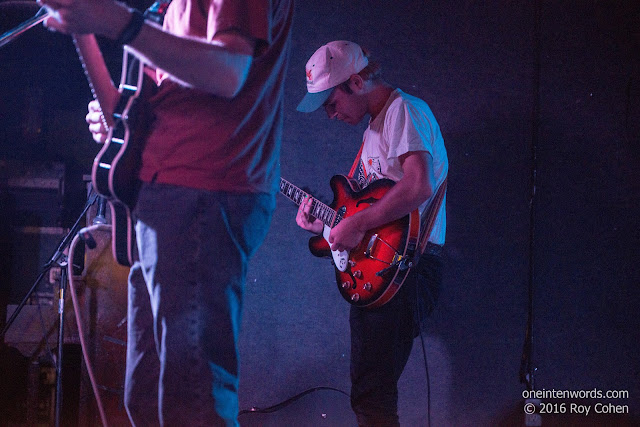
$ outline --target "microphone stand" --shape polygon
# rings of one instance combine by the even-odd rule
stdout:
[[[106,200],[94,193],[90,197],[82,212],[67,234],[62,240],[54,254],[44,266],[31,288],[16,308],[0,333],[0,339],[2,339],[45,275],[56,265],[61,267],[58,301],[59,324],[58,333],[58,351],[56,363],[56,392],[55,415],[55,426],[60,427],[63,394],[62,389],[64,330],[64,310],[65,294],[68,280],[66,267],[70,261],[64,253],[79,230],[81,220],[99,196],[99,202],[97,214],[93,221],[94,224],[106,224],[105,214]],[[45,20],[50,14],[46,8],[42,6],[35,15],[4,34],[0,35],[0,48],[11,42],[27,31]]]
[[[35,15],[17,26],[13,29],[5,33],[0,36],[0,48],[14,40],[31,28],[37,25],[46,19],[49,15],[48,11],[45,7],[41,7]]]
[[[81,219],[82,219],[88,210],[95,202],[98,196],[94,194],[89,199],[82,212],[68,233],[59,244],[56,250],[47,263],[45,263],[41,272],[37,277],[31,288],[18,305],[0,333],[0,339],[3,338],[6,333],[23,307],[24,307],[42,279],[46,275],[48,271],[56,265],[66,264],[66,259],[62,260],[62,258],[66,258],[64,252],[79,229]]]
[[[80,228],[81,222],[89,209],[96,201],[98,196],[95,192],[89,198],[82,212],[68,232],[59,244],[55,252],[49,260],[44,266],[31,288],[16,308],[0,333],[0,339],[2,339],[11,326],[34,292],[42,279],[53,267],[57,266],[62,267],[61,272],[59,288],[58,303],[59,325],[58,330],[58,351],[56,363],[56,393],[55,416],[55,426],[59,427],[60,423],[62,404],[62,376],[64,333],[64,307],[65,293],[68,279],[66,265],[74,260],[69,260],[64,252],[68,247]]]

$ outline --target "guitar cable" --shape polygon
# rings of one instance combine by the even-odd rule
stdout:
[[[418,273],[416,270],[415,275],[416,278],[415,282],[416,302],[418,322],[418,327],[422,351],[425,370],[426,381],[427,399],[427,426],[430,427],[431,425],[431,397],[430,378],[427,359],[427,355],[424,336],[422,328],[422,323],[424,319],[426,319],[425,313],[422,312],[422,307],[419,303],[419,292]]]
[[[102,424],[104,427],[108,427],[108,424],[102,401],[88,353],[88,349],[84,337],[84,333],[79,305],[77,298],[74,280],[73,263],[69,262],[67,265],[68,271],[67,277],[75,315],[82,352],[91,385],[95,398]],[[92,232],[97,231],[103,231],[111,233],[112,226],[107,224],[97,224],[81,229],[73,239],[69,248],[68,260],[73,260],[76,246],[80,240],[85,241],[89,237],[93,240]],[[93,242],[95,248],[95,240]]]
[[[294,396],[274,405],[264,408],[251,407],[250,409],[241,410],[238,416],[247,415],[247,414],[264,413],[264,414],[273,413],[288,406],[294,402],[307,395],[314,392],[324,390],[335,391],[344,395],[350,398],[350,395],[342,390],[333,387],[325,386],[316,386],[318,387],[313,387],[295,395]]]
[[[311,393],[322,390],[336,391],[350,398],[350,394],[342,390],[333,387],[325,386],[317,386],[306,390],[274,405],[263,408],[253,407],[239,411],[238,417],[244,415],[261,413],[266,414],[274,413],[288,406],[303,397]],[[417,272],[416,273],[416,305],[417,309],[419,333],[425,369],[427,393],[427,426],[431,427],[431,394],[430,379],[424,335],[421,326],[422,320],[427,318],[422,311],[421,305],[417,303],[418,299]]]
[[[427,401],[427,426],[430,427],[431,425],[431,397],[430,378],[427,359],[426,349],[425,342],[422,330],[419,332],[423,356],[425,371],[426,379]],[[421,317],[419,314],[419,318],[421,321]]]

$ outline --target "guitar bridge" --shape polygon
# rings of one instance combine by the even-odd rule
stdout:
[[[402,257],[402,256],[397,250],[384,240],[379,237],[378,234],[374,234],[370,239],[367,245],[367,248],[364,254],[367,258],[375,260],[382,262],[391,266],[397,264]],[[371,254],[376,245],[377,241],[381,242],[393,251],[395,255],[392,260],[392,262],[388,262],[377,258]]]
[[[368,258],[387,264],[389,266],[375,273],[377,277],[382,276],[392,269],[396,267],[401,270],[405,270],[413,266],[413,261],[408,260],[387,242],[379,237],[378,234],[374,234],[369,241],[364,255]],[[394,256],[391,262],[384,261],[372,255],[372,252],[376,246],[377,242],[381,242],[394,252]]]

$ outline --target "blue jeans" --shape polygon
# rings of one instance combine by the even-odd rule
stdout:
[[[241,319],[243,291],[248,262],[265,237],[275,205],[275,196],[266,194],[238,194],[198,190],[159,184],[144,184],[140,192],[135,212],[137,220],[136,231],[140,260],[132,267],[129,280],[128,323],[128,338],[125,389],[125,405],[133,425],[187,425],[191,426],[238,425],[238,361],[237,342]]]

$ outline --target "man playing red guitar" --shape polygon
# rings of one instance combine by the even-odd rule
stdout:
[[[38,0],[51,11],[45,23],[49,28],[71,34],[96,33],[126,45],[157,73],[157,90],[148,102],[153,118],[145,142],[139,178],[143,181],[134,212],[140,261],[132,267],[129,286],[128,335],[125,404],[133,425],[183,425],[187,426],[238,425],[238,369],[237,344],[247,263],[265,236],[274,207],[279,175],[278,163],[282,125],[283,85],[290,50],[293,0],[174,0],[169,7],[162,27],[146,20],[141,13],[113,0]],[[105,141],[99,106],[92,102],[87,119],[95,140]],[[107,116],[113,111],[119,94],[112,86],[101,107]]]
[[[377,179],[388,178],[397,182],[384,196],[367,208],[343,219],[330,231],[329,240],[332,250],[350,250],[359,245],[367,231],[402,217],[418,208],[422,211],[430,204],[437,190],[447,179],[448,160],[439,126],[428,105],[423,101],[392,87],[381,78],[379,64],[370,61],[359,45],[346,41],[334,41],[318,49],[306,64],[307,93],[297,109],[303,112],[311,112],[323,107],[329,118],[356,125],[366,116],[370,116],[369,125],[364,133],[362,149],[350,175],[363,187]],[[441,280],[441,249],[445,239],[445,203],[442,199],[425,249],[418,264],[395,296],[382,307],[370,309],[352,305],[350,315],[351,339],[351,404],[360,425],[392,426],[399,425],[397,410],[397,383],[409,357],[414,339],[420,331],[420,322],[433,309]],[[317,234],[323,232],[323,223],[309,214],[313,202],[310,198],[301,204],[296,219],[298,226]]]

